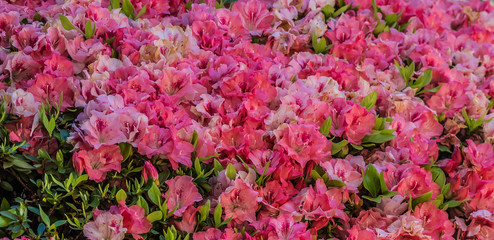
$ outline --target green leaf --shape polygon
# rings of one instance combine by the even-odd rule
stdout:
[[[3,198],[1,203],[0,206],[0,211],[5,211],[9,209],[10,209],[10,205],[6,198]]]
[[[146,13],[147,9],[147,4],[142,8],[141,9],[138,13],[136,17],[136,19],[137,19]]]
[[[214,214],[214,218],[215,226],[218,227],[220,226],[221,222],[222,211],[222,207],[220,203],[217,203],[219,204],[215,207]]]
[[[392,26],[393,24],[397,22],[399,16],[396,14],[389,14],[391,15],[387,15],[385,18],[385,21],[388,26]]]
[[[437,208],[441,208],[439,207],[443,204],[444,200],[444,195],[440,194],[438,195],[437,195],[435,200],[432,200],[432,201],[435,205]]]
[[[398,192],[396,191],[390,191],[392,192],[388,192],[380,195],[381,196],[384,198],[387,198],[392,197],[398,194]]]
[[[343,181],[335,179],[331,179],[333,180],[329,180],[326,185],[330,187],[343,187],[347,185],[343,182]]]
[[[350,4],[339,8],[339,9],[331,15],[334,17],[336,17],[340,15],[345,12],[351,8],[351,4]]]
[[[194,130],[193,134],[192,135],[191,144],[193,145],[194,149],[196,148],[198,140],[198,133]]]
[[[116,9],[120,8],[120,6],[121,0],[111,0],[111,7],[112,9]]]
[[[387,187],[385,183],[384,176],[384,172],[381,172],[379,176],[380,184],[380,188],[382,193],[388,193],[388,191]]]
[[[366,96],[362,101],[360,105],[366,108],[369,110],[376,104],[377,98],[377,91],[373,91],[373,92]]]
[[[66,223],[68,221],[66,220],[60,220],[56,221],[53,225],[56,227],[58,227]]]
[[[331,150],[331,154],[334,155],[340,152],[343,148],[344,147],[348,145],[348,141],[347,140],[343,140],[337,143],[333,143],[332,146]]]
[[[3,181],[0,182],[0,187],[7,191],[12,192],[14,190],[12,186],[9,182]]]
[[[38,157],[40,157],[44,159],[51,159],[51,158],[47,151],[41,148],[38,151]]]
[[[433,92],[433,93],[437,92],[441,89],[442,85],[442,84],[439,85],[434,88],[430,89],[423,89],[416,94],[420,94],[426,92]]]
[[[50,226],[50,220],[48,216],[42,209],[40,205],[39,204],[40,215],[43,221],[46,225],[46,226]]]
[[[144,209],[146,214],[150,213],[149,212],[149,207],[147,201],[141,196],[139,196],[137,201],[136,204],[137,205],[143,208]]]
[[[385,31],[386,25],[384,24],[378,24],[373,31],[374,36],[375,35],[378,35],[383,32]]]
[[[373,165],[374,164],[369,164],[366,168],[363,179],[363,182],[364,188],[368,190],[372,197],[374,197],[378,195],[380,188],[380,179],[379,174],[377,170]]]
[[[216,173],[216,174],[222,171],[223,169],[222,165],[221,165],[217,159],[214,159],[214,169]]]
[[[124,201],[127,199],[127,195],[125,191],[126,190],[121,189],[117,192],[116,197],[117,202]]]
[[[65,29],[69,31],[75,29],[77,29],[70,21],[67,17],[63,15],[59,15],[59,20],[60,18],[61,23],[64,28]]]
[[[427,202],[431,199],[433,192],[434,191],[430,191],[418,197],[413,199],[412,202],[412,208],[414,209],[418,204],[422,203]]]
[[[151,201],[155,204],[159,206],[161,205],[161,193],[158,187],[154,182],[151,187],[148,191],[148,196]]]
[[[34,169],[34,167],[26,162],[21,160],[21,159],[16,158],[12,161],[13,165],[14,165],[20,168],[27,169]]]
[[[373,202],[380,203],[381,203],[381,198],[382,198],[381,196],[373,197],[366,196],[362,196],[363,198],[369,200]]]
[[[446,177],[445,174],[441,168],[435,166],[430,169],[430,170],[432,174],[432,178],[435,183],[438,184],[441,188],[445,185],[446,181]]]
[[[0,228],[3,228],[9,226],[12,221],[12,220],[6,217],[2,216],[0,216]]]
[[[320,131],[320,133],[327,137],[330,133],[330,131],[332,123],[332,118],[330,117],[328,117],[323,123],[321,126]]]
[[[444,185],[441,189],[441,194],[444,194],[442,195],[447,196],[449,194],[450,188],[450,183],[448,183]]]
[[[91,39],[93,36],[95,32],[96,28],[96,27],[91,20],[88,20],[85,25],[85,31],[86,39]]]
[[[129,0],[123,0],[122,9],[123,13],[129,18],[133,20],[135,19],[135,12],[134,8],[132,4]]]
[[[163,217],[162,212],[158,210],[159,211],[155,211],[151,213],[146,217],[148,221],[152,222],[151,223],[162,219]]]
[[[447,147],[446,146],[439,143],[437,143],[438,147],[441,152],[445,152],[452,153],[452,151]]]
[[[204,222],[207,218],[209,216],[210,206],[210,200],[208,200],[204,205],[200,207],[200,214],[199,223]]]
[[[442,205],[441,206],[440,208],[444,210],[446,210],[448,208],[454,208],[459,206],[464,202],[469,200],[470,199],[466,199],[461,201],[454,200],[450,200]]]
[[[395,138],[396,136],[392,134],[390,134],[390,131],[394,131],[394,129],[390,129],[392,130],[382,130],[378,131],[374,130],[372,131],[373,133],[369,135],[364,136],[363,140],[362,138],[362,143],[383,143],[391,140]]]
[[[123,156],[123,161],[127,160],[131,155],[132,157],[133,152],[133,148],[131,144],[124,142],[123,142],[119,144],[119,145],[121,152],[122,158]]]
[[[312,35],[312,45],[315,52],[317,54],[325,52],[327,50],[327,46],[325,38],[323,36],[322,38],[318,40],[318,39],[314,32]]]
[[[233,165],[230,162],[227,166],[226,171],[226,176],[232,180],[235,180],[237,172]]]
[[[321,9],[321,10],[325,17],[325,19],[331,18],[335,10],[336,9],[332,6],[328,4],[329,5],[327,5]]]

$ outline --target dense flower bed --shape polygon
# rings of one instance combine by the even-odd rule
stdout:
[[[223,1],[147,0],[78,1],[0,0],[0,198],[0,238],[9,239],[224,239],[494,239],[494,120],[494,17],[494,7],[483,1],[415,0],[227,0]]]

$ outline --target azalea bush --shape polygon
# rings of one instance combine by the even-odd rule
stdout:
[[[0,0],[0,239],[160,239],[265,239],[494,239],[494,52],[494,7],[486,1],[419,0],[415,1],[359,0],[205,0],[120,0],[102,1],[80,0]]]

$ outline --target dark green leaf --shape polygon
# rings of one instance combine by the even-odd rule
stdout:
[[[332,187],[342,187],[346,186],[346,184],[340,180],[334,179],[330,180],[329,180],[327,184],[327,186]]]
[[[48,226],[50,226],[50,220],[48,216],[42,209],[40,205],[39,207],[40,213],[40,215],[44,223]]]
[[[380,203],[381,203],[381,198],[383,197],[379,196],[375,197],[366,196],[362,196],[363,198],[369,200],[373,202]]]
[[[422,203],[427,202],[431,199],[433,192],[434,191],[430,191],[418,197],[413,199],[412,202],[412,208],[414,209],[418,204]]]
[[[133,20],[135,19],[135,12],[134,8],[132,4],[129,0],[123,0],[122,9],[122,10],[127,17]]]
[[[372,197],[374,197],[378,195],[380,188],[380,178],[379,174],[377,170],[373,165],[374,164],[369,164],[366,169],[364,174],[363,181],[364,188],[368,190]]]
[[[133,148],[131,144],[124,142],[123,142],[119,144],[119,145],[121,152],[122,158],[123,156],[123,161],[127,160],[131,155],[132,157],[133,152]]]
[[[432,174],[432,178],[434,182],[440,186],[441,188],[445,185],[446,181],[446,177],[445,174],[441,168],[435,166],[430,169],[430,170]]]
[[[334,155],[338,153],[342,150],[343,147],[347,146],[348,142],[347,140],[343,140],[337,143],[333,143],[332,146],[331,150],[331,154]]]

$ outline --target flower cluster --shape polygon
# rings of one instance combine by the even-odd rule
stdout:
[[[19,1],[0,0],[0,150],[0,235],[15,239],[61,239],[68,236],[75,239],[294,239],[494,239],[494,73],[494,7],[487,1],[419,0],[415,1],[359,0],[237,0],[201,1],[119,0]]]

